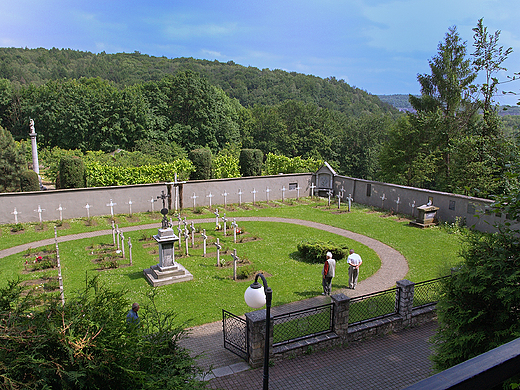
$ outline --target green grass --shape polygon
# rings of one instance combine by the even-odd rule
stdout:
[[[319,312],[315,314],[310,314],[303,317],[276,324],[273,326],[273,342],[274,344],[303,337],[330,330],[331,328],[331,311],[330,307],[325,310]]]
[[[236,247],[238,257],[248,259],[254,271],[262,271],[268,274],[268,284],[273,290],[273,302],[274,306],[318,295],[321,291],[321,264],[310,264],[299,260],[296,253],[296,246],[299,241],[310,238],[323,241],[329,241],[354,247],[364,260],[360,281],[376,272],[380,265],[380,259],[372,250],[346,238],[322,231],[292,224],[265,222],[240,222],[240,217],[247,216],[280,217],[310,220],[346,229],[375,238],[399,250],[408,260],[411,269],[407,277],[414,282],[435,278],[457,262],[460,243],[457,235],[450,234],[439,228],[419,229],[408,226],[408,222],[362,207],[354,207],[351,213],[336,213],[337,207],[326,208],[326,201],[311,202],[308,198],[290,205],[277,203],[279,207],[266,206],[254,207],[250,204],[244,207],[226,211],[227,217],[234,218],[251,235],[258,236],[260,240],[234,244],[232,235],[224,238],[221,232],[213,232],[214,222],[202,225],[213,238],[208,244],[208,254],[216,250],[212,244],[218,236],[224,248],[231,250]],[[216,257],[202,257],[202,245],[196,249],[190,249],[190,257],[178,257],[179,252],[176,247],[176,259],[194,275],[193,281],[159,287],[159,309],[174,309],[178,314],[178,319],[183,322],[191,320],[190,325],[196,325],[221,319],[221,310],[225,309],[239,315],[252,310],[244,303],[243,294],[251,280],[232,281],[232,267],[216,268]],[[125,238],[131,237],[133,246],[133,265],[99,271],[99,265],[93,262],[92,247],[98,245],[112,245],[112,235],[60,243],[59,247],[65,291],[65,296],[83,287],[86,275],[98,275],[109,286],[128,289],[128,301],[146,302],[144,296],[152,290],[143,275],[143,269],[158,263],[157,244],[153,241],[144,242],[138,240],[157,233],[157,228],[125,233]],[[23,233],[11,234],[8,226],[2,226],[0,249],[55,236],[53,228],[37,232],[31,226]],[[22,273],[25,259],[22,253],[4,258],[0,263],[0,272],[3,282],[12,278],[35,279],[35,274]],[[65,221],[66,228],[59,230],[59,235],[79,233],[85,231],[110,229],[109,218],[98,217],[95,226],[86,226],[84,220]],[[338,261],[337,275],[333,280],[333,289],[344,288],[348,285],[347,261]],[[194,215],[188,210],[184,214],[188,221],[214,217],[213,212],[205,208],[201,214]],[[159,220],[150,218],[145,214],[139,214],[140,224],[156,223],[159,228]],[[122,216],[116,216],[120,227],[136,225]],[[46,275],[58,275],[56,270],[46,270]],[[232,262],[229,254],[220,256],[227,262]]]

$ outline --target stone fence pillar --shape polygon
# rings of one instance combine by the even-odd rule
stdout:
[[[397,287],[399,292],[398,297],[396,297],[399,310],[398,309],[398,314],[403,317],[403,322],[402,326],[405,327],[411,325],[411,321],[412,315],[413,305],[414,289],[415,283],[405,279],[396,282]]]
[[[246,313],[245,313],[248,329],[248,353],[249,355],[248,364],[253,368],[263,367],[264,357],[265,338],[266,328],[266,310],[264,309]],[[270,340],[269,345],[272,346],[273,340],[273,324],[271,319],[270,334]]]
[[[343,341],[347,340],[348,330],[349,309],[350,303],[350,298],[345,295],[341,293],[330,296],[334,305],[334,326],[333,330],[341,339]]]

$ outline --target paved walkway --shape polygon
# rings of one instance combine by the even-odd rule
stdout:
[[[269,390],[286,389],[310,390],[323,389],[331,390],[338,389],[379,389],[383,390],[402,389],[430,376],[432,372],[429,358],[430,352],[428,340],[435,332],[436,323],[432,322],[418,327],[405,330],[375,339],[351,343],[345,347],[339,347],[277,362],[269,370]],[[263,382],[263,367],[211,379],[208,384],[209,389],[243,390],[248,389],[260,389]]]
[[[205,379],[217,378],[209,383],[223,383],[225,377],[231,375],[230,382],[238,375],[246,382],[250,380],[258,384],[256,377],[258,370],[248,370],[249,366],[240,358],[223,347],[223,339],[222,322],[218,321],[189,329],[189,336],[179,343],[191,351],[193,356],[199,356],[198,363],[202,368],[212,371]],[[396,281],[404,278],[408,271],[408,265],[406,259],[398,252],[389,246],[378,241],[362,235],[324,224],[310,221],[295,219],[263,217],[242,217],[239,221],[261,221],[297,224],[323,230],[355,240],[373,249],[381,259],[381,268],[372,276],[360,282],[355,290],[334,290],[333,293],[342,293],[351,297],[362,295],[372,292],[388,289],[395,285]],[[330,361],[331,368],[338,366],[337,374],[344,378],[353,377],[359,375],[362,379],[368,376],[363,374],[374,361],[373,357],[363,356],[363,352],[358,352],[360,361],[352,361],[354,349],[347,353],[341,352],[345,348],[337,348],[332,352],[312,363],[323,370],[320,360],[326,360],[325,356],[336,356],[336,359],[341,359],[341,353],[345,355],[342,364],[334,364],[334,359]],[[323,388],[323,382],[312,382],[311,378],[315,377],[322,381],[324,376],[336,377],[332,385],[326,385],[330,388],[347,388],[335,375],[328,374],[324,375],[318,368],[314,369],[306,363],[301,363],[305,369],[300,369],[291,374],[291,369],[287,369],[279,374],[279,380],[274,379],[280,386],[271,388],[296,388],[292,384],[283,387],[289,377],[299,377],[298,381],[314,383],[314,386],[304,387],[299,383],[297,388]],[[13,254],[22,252],[28,249],[53,244],[55,239],[47,239],[6,249],[0,251],[0,258]],[[58,242],[62,242],[97,236],[112,234],[111,229],[92,232],[58,237]],[[124,232],[157,228],[159,223],[121,228]],[[310,362],[315,360],[313,356],[320,356],[321,352],[313,355],[295,359],[294,362],[306,359]],[[214,218],[194,220],[198,223],[205,223],[214,222]],[[358,365],[368,363],[367,367],[350,370],[352,364]],[[377,353],[387,354],[392,352],[374,347]],[[292,304],[296,306],[305,306],[308,299]],[[276,365],[283,368],[290,363],[282,362]],[[420,356],[413,353],[407,359],[412,362],[414,356]],[[388,336],[389,340],[395,340],[400,336]],[[322,296],[310,300],[330,299]],[[422,378],[429,375],[429,365],[427,369]],[[272,313],[276,314],[277,307],[272,307]],[[367,342],[358,348],[363,351]],[[409,330],[417,333],[421,334],[421,330]],[[231,389],[236,387],[227,387],[223,385],[215,385]],[[413,383],[420,378],[414,375],[415,380],[409,384]],[[422,327],[424,332],[431,328]],[[378,339],[369,343],[378,342],[383,339]],[[430,336],[422,334],[422,339]],[[397,357],[395,363],[399,362],[401,358]],[[309,371],[308,380],[304,379]],[[393,362],[389,354],[388,361]],[[386,385],[382,388],[391,388]],[[362,388],[355,386],[351,388]]]

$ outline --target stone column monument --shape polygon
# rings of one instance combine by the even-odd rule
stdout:
[[[40,187],[41,185],[41,178],[39,174],[39,164],[38,157],[37,144],[36,137],[37,135],[35,131],[34,120],[30,118],[30,132],[31,142],[32,152],[33,170],[37,173],[39,181],[40,181]]]
[[[158,198],[162,199],[163,203],[163,207],[160,214],[163,214],[162,225],[158,230],[158,234],[153,236],[158,243],[159,247],[159,263],[143,271],[145,276],[149,282],[154,287],[192,280],[193,278],[192,274],[188,271],[180,264],[175,261],[174,248],[174,243],[179,240],[179,236],[175,235],[173,229],[169,226],[167,217],[168,211],[165,205],[165,201],[168,196],[162,190],[162,194]]]

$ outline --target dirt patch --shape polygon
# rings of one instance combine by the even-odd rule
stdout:
[[[96,220],[92,219],[88,219],[86,220],[85,221],[85,226],[97,226],[98,224]]]
[[[65,230],[70,228],[70,224],[66,222],[62,222],[64,223],[61,223],[61,225],[56,225],[57,230]]]
[[[132,223],[136,223],[140,222],[140,221],[139,217],[131,216],[127,216],[126,218],[127,222]]]

